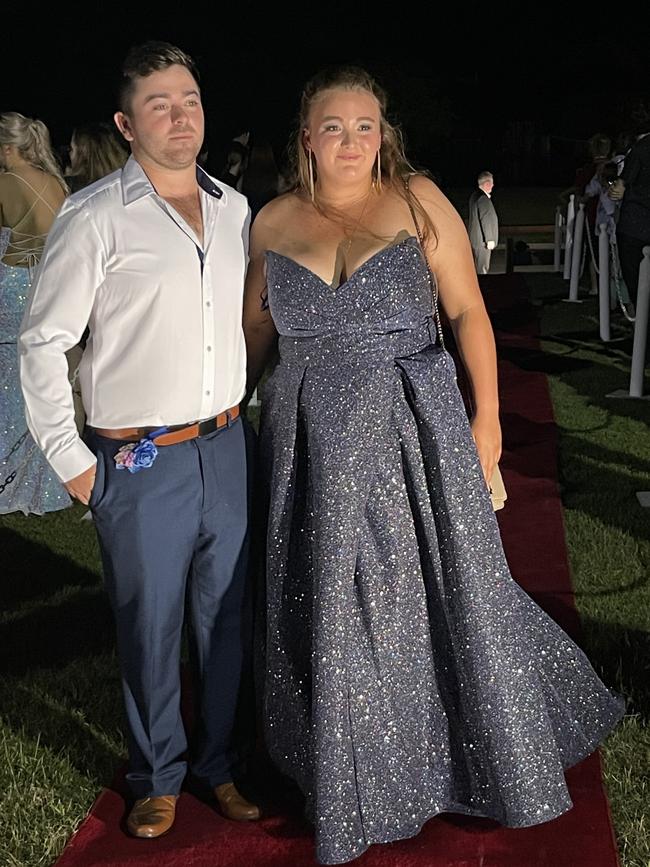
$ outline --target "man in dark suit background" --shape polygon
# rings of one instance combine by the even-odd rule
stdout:
[[[624,168],[620,178],[612,184],[609,195],[612,199],[622,201],[616,234],[618,249],[623,277],[632,298],[636,303],[640,264],[643,258],[643,247],[650,244],[650,114],[639,123],[640,131],[633,146],[626,156]]]
[[[485,171],[480,173],[477,180],[478,187],[472,194],[469,201],[469,216],[468,229],[470,241],[473,251],[477,274],[487,274],[489,270],[491,253],[498,243],[498,218],[491,200],[491,193],[494,185],[494,181],[492,173]]]

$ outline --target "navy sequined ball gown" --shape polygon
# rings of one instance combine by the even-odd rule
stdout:
[[[343,863],[361,854],[370,844],[414,836],[429,817],[444,811],[488,817],[508,826],[521,827],[551,820],[571,807],[563,770],[589,755],[622,716],[624,703],[601,683],[583,653],[511,578],[450,356],[436,344],[430,284],[417,239],[409,238],[377,253],[335,289],[308,269],[279,253],[267,252],[269,305],[280,337],[280,362],[263,390],[262,455],[269,488],[265,721],[268,750],[280,770],[297,782],[306,797],[308,816],[315,826],[318,859],[325,864]]]

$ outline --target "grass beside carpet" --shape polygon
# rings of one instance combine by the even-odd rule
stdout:
[[[599,342],[596,299],[587,297],[581,305],[564,304],[558,299],[567,295],[567,284],[556,275],[527,275],[526,279],[535,297],[544,300],[541,323],[543,356],[541,366],[548,374],[557,425],[560,431],[560,477],[568,548],[577,606],[582,618],[586,652],[607,683],[629,697],[629,714],[603,746],[604,772],[623,867],[650,867],[650,510],[639,507],[635,492],[650,489],[650,401],[607,399],[608,392],[628,386],[632,329],[619,315],[612,320],[614,341],[607,345]]]
[[[79,521],[85,509],[79,507],[40,518],[13,515],[0,518],[2,564],[0,632],[0,756],[0,863],[9,867],[50,866],[88,810],[101,786],[107,784],[124,756],[121,701],[111,619],[101,586],[98,553],[92,524]],[[647,576],[650,557],[649,514],[636,504],[635,490],[650,490],[650,404],[630,401],[610,402],[604,394],[626,383],[629,359],[619,343],[605,347],[598,342],[594,300],[578,306],[558,302],[566,284],[554,275],[526,275],[535,295],[543,300],[544,353],[521,361],[548,373],[560,433],[560,470],[569,550],[579,610],[583,619],[586,651],[607,682],[631,697],[631,714],[604,746],[605,772],[624,867],[650,867],[650,737],[649,730],[650,593]]]

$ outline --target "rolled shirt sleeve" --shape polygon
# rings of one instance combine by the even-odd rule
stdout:
[[[63,482],[70,481],[95,463],[94,456],[81,439],[76,428],[72,392],[68,377],[68,368],[65,352],[78,344],[88,323],[97,290],[104,280],[106,256],[103,244],[88,209],[70,202],[64,204],[49,233],[46,245],[28,300],[18,340],[21,385],[25,402],[27,426],[55,472]]]

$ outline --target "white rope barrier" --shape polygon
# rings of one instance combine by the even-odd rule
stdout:
[[[564,216],[563,216],[561,207],[557,205],[555,216],[554,243],[554,252],[553,271],[558,272],[562,271],[561,261],[561,257],[563,234],[565,234]]]
[[[638,283],[635,321],[629,390],[619,389],[606,396],[610,398],[634,398],[648,400],[650,396],[643,394],[644,374],[647,344],[648,320],[650,309],[650,246],[644,246],[643,251],[643,258],[640,265]]]
[[[582,262],[583,240],[585,217],[585,204],[581,202],[577,213],[575,217],[571,254],[569,296],[568,301],[574,303],[579,303],[578,295],[578,291]]]
[[[565,250],[563,272],[563,278],[567,281],[570,277],[572,253],[573,236],[575,216],[575,196],[573,193],[569,199],[567,210],[566,224],[565,229]]]
[[[600,336],[602,341],[607,342],[611,340],[610,327],[610,283],[609,266],[610,254],[609,237],[606,223],[601,223],[598,227],[598,267],[599,289],[599,314]]]
[[[630,380],[630,396],[637,398],[643,397],[644,370],[647,344],[648,318],[650,306],[650,246],[645,246],[643,250],[643,258],[640,264],[633,346],[632,362]]]

